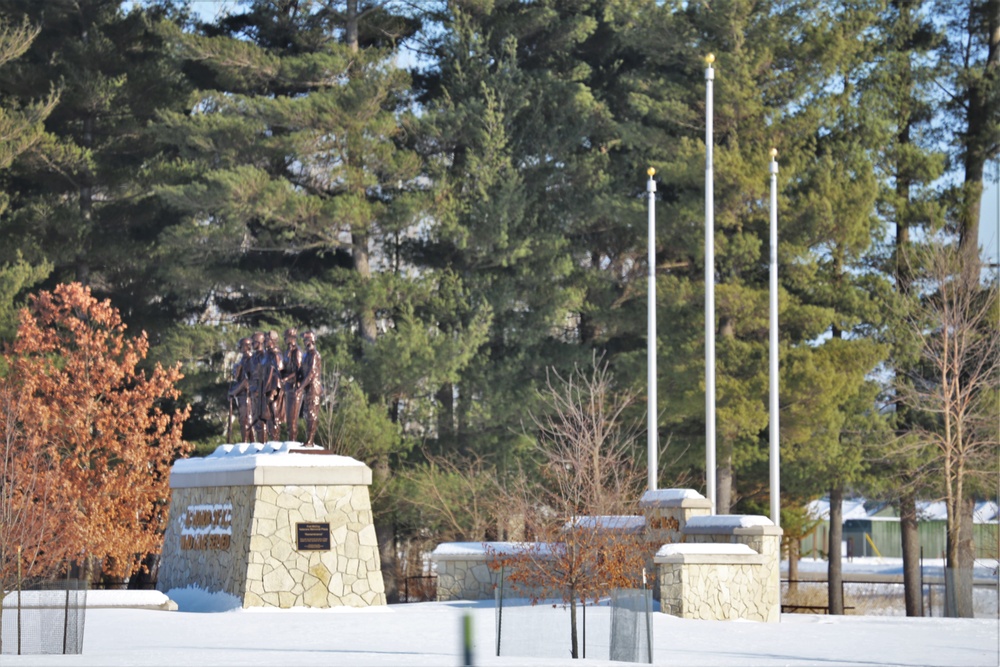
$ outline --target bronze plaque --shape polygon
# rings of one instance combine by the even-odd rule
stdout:
[[[300,551],[325,551],[331,549],[330,527],[329,523],[296,523],[297,543],[297,549]]]

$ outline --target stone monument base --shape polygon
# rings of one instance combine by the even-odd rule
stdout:
[[[193,586],[209,592],[226,592],[240,599],[243,607],[362,607],[386,604],[368,488],[371,483],[371,469],[352,458],[334,455],[321,448],[290,442],[269,442],[219,446],[210,456],[176,461],[171,472],[172,497],[157,586],[162,591]]]

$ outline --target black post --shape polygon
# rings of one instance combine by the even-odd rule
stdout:
[[[500,655],[502,624],[503,596],[504,572],[504,568],[501,564],[498,588],[498,612],[497,619],[496,642],[496,654],[498,658]]]
[[[920,572],[920,588],[921,592],[920,601],[920,614],[922,618],[925,614],[924,608],[923,589],[923,548],[921,545],[920,552],[919,568]]]
[[[67,559],[66,576],[66,591],[65,596],[64,619],[63,644],[62,652],[65,656],[67,650],[68,628],[69,620],[70,581],[70,564]]]
[[[470,613],[466,612],[463,616],[463,647],[464,665],[468,667],[473,664],[472,655],[472,618]]]
[[[642,568],[642,594],[646,601],[646,647],[649,652],[649,664],[653,665],[653,593],[652,589],[646,588],[646,568]]]

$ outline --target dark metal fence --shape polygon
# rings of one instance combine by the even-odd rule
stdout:
[[[842,593],[845,615],[863,615],[905,616],[905,598],[902,575],[873,575],[851,574],[845,576],[842,582]],[[828,584],[825,577],[793,580],[782,580],[781,601],[783,613],[799,613],[826,614],[828,607]],[[952,615],[946,593],[948,589],[943,576],[933,577],[924,577],[921,586],[921,615],[938,617]],[[976,618],[1000,618],[1000,599],[996,580],[976,580],[973,585],[973,611]]]

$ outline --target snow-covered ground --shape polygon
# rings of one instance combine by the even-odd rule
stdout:
[[[465,614],[472,615],[475,665],[538,665],[623,664],[589,658],[585,663],[569,659],[569,631],[559,624],[567,613],[551,607],[535,610],[536,632],[554,639],[546,657],[495,657],[495,612],[493,602],[418,603],[368,609],[296,610],[235,610],[233,597],[188,589],[171,591],[169,597],[179,605],[180,611],[117,608],[131,597],[135,603],[158,604],[157,593],[126,592],[87,612],[83,655],[29,656],[3,655],[3,667],[50,665],[117,667],[171,666],[200,667],[217,665],[282,667],[343,665],[383,667],[401,665],[430,666],[463,664],[462,624]],[[1000,622],[996,619],[962,619],[797,615],[783,615],[779,623],[689,621],[655,612],[652,616],[654,664],[676,666],[743,666],[812,665],[995,666],[1000,664]],[[588,610],[589,645],[608,645],[605,637],[593,638],[607,608]]]

